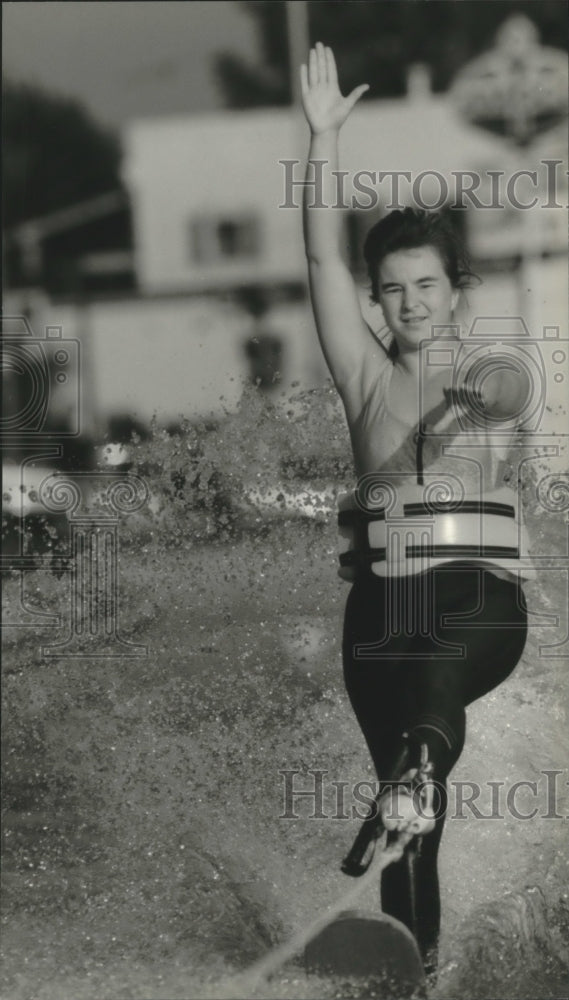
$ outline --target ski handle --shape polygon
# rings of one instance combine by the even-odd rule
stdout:
[[[382,821],[379,806],[379,802],[388,787],[393,788],[394,785],[406,785],[412,791],[427,783],[430,790],[427,794],[428,805],[432,805],[432,783],[433,764],[429,761],[427,744],[420,744],[420,765],[414,778],[409,782],[396,778],[380,783],[380,788],[372,803],[368,816],[364,820],[351,848],[341,864],[341,870],[344,874],[354,877],[359,877],[365,874],[369,867],[374,856],[376,843],[385,828]],[[395,773],[401,773],[401,760],[395,769]],[[402,736],[407,740],[409,735],[406,733]],[[366,859],[366,852],[370,853]]]
[[[354,877],[359,877],[365,874],[369,867],[374,856],[376,843],[384,830],[379,809],[379,799],[384,792],[383,788],[375,798],[369,814],[364,820],[350,850],[342,862],[341,870],[344,874]]]

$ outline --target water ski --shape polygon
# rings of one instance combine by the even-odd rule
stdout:
[[[345,978],[366,980],[366,988],[374,988],[378,997],[396,997],[400,1000],[425,992],[425,976],[422,961],[413,935],[402,923],[387,914],[379,913],[375,914],[361,910],[348,910],[341,913],[307,944],[304,953],[304,963],[307,972],[321,976],[332,975]]]

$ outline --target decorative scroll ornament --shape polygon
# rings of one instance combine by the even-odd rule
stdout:
[[[562,513],[569,510],[569,473],[560,474],[556,473],[544,476],[539,482],[536,489],[537,497],[540,504],[543,508],[549,512],[556,513]]]
[[[377,473],[367,473],[359,479],[355,493],[355,497],[358,507],[367,512],[385,511],[386,515],[394,507],[397,497],[395,487]]]
[[[458,477],[453,475],[447,474],[444,480],[436,480],[426,485],[423,493],[424,503],[429,507],[442,503],[451,505],[448,508],[449,512],[459,508],[465,496],[464,486]]]

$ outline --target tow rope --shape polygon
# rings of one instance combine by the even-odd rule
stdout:
[[[249,1000],[256,989],[286,962],[303,951],[308,942],[345,910],[350,908],[371,884],[376,882],[378,877],[385,868],[402,857],[407,846],[416,835],[412,833],[400,832],[392,842],[383,848],[374,864],[370,863],[365,873],[352,888],[347,891],[323,912],[281,944],[276,946],[244,971],[219,984],[219,988],[209,995],[217,1000]]]
[[[384,830],[378,806],[379,797],[385,793],[385,786],[377,796],[369,816],[363,823],[352,848],[342,864],[342,872],[358,877],[356,884],[314,919],[281,944],[276,946],[244,971],[224,980],[210,996],[217,1000],[249,1000],[256,989],[285,963],[303,951],[309,941],[315,937],[330,923],[344,911],[352,906],[372,883],[377,884],[377,879],[385,868],[402,858],[407,847],[415,839],[416,845],[411,849],[413,856],[420,850],[421,837],[415,829],[390,831],[385,844],[376,856],[375,848],[380,835]],[[415,791],[419,790],[424,809],[432,809],[432,784],[430,780],[432,767],[426,758],[426,747],[422,748],[422,761],[413,782],[391,781],[385,785],[406,785]]]

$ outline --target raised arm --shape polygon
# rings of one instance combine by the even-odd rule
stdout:
[[[301,66],[301,79],[303,106],[311,132],[309,155],[307,166],[307,181],[313,179],[313,170],[322,171],[322,202],[325,207],[315,207],[314,186],[306,185],[304,196],[304,234],[309,273],[310,292],[316,325],[322,349],[333,379],[342,397],[353,390],[356,396],[366,358],[380,356],[381,351],[363,318],[354,282],[341,254],[342,211],[333,207],[337,202],[336,179],[333,172],[338,169],[338,133],[358,99],[368,88],[367,83],[355,88],[349,96],[343,97],[339,90],[335,60],[331,50],[318,43],[310,52],[308,65]],[[321,167],[312,161],[324,161]]]

